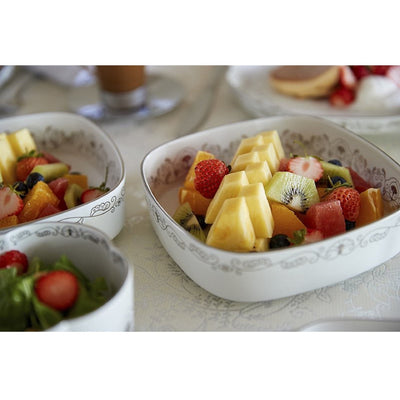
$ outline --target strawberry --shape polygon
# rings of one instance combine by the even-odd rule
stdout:
[[[400,66],[391,66],[386,72],[386,76],[391,79],[400,87]]]
[[[377,75],[386,75],[387,72],[390,67],[391,66],[370,66],[370,70],[372,74]]]
[[[335,90],[335,91],[330,94],[329,100],[331,104],[332,105],[336,107],[345,107],[352,103],[354,101],[355,97],[355,91],[352,89],[340,86],[340,87]]]
[[[91,201],[103,195],[106,191],[99,188],[92,188],[85,190],[81,195],[81,202],[84,203]]]
[[[47,160],[39,154],[33,153],[29,153],[28,155],[20,157],[17,162],[16,169],[16,177],[18,181],[25,181],[32,170],[35,166],[39,165],[48,164]]]
[[[360,207],[360,196],[359,192],[355,189],[350,187],[346,187],[342,186],[336,188],[329,194],[324,198],[324,201],[339,200],[342,210],[345,219],[349,221],[355,221],[359,215]]]
[[[17,250],[10,250],[0,255],[0,268],[10,268],[14,267],[17,268],[18,274],[22,274],[26,272],[28,268],[28,261],[27,256],[23,253]]]
[[[224,176],[229,173],[229,169],[222,160],[214,159],[210,159],[201,161],[197,164],[195,168],[195,172],[194,185],[196,190],[205,197],[210,199],[213,198],[220,185],[221,182]]]
[[[35,283],[35,293],[40,301],[50,307],[60,311],[64,311],[73,306],[79,294],[79,285],[76,276],[70,272],[62,270],[55,270],[57,271],[52,271],[40,276]]]
[[[0,219],[9,216],[14,215],[18,215],[21,211],[24,205],[23,201],[20,196],[16,193],[9,187],[4,187],[0,189]]]
[[[349,66],[341,66],[340,68],[340,72],[339,81],[341,86],[351,90],[355,89],[357,83],[357,79],[352,70]]]
[[[280,162],[278,170],[281,171],[287,171],[288,169],[288,164],[290,160],[289,158],[285,158],[285,157],[281,159]]]
[[[287,166],[288,171],[298,175],[313,179],[314,181],[318,181],[322,177],[323,173],[323,168],[319,160],[310,156],[305,157],[295,157],[290,159]]]
[[[368,66],[350,66],[351,69],[355,76],[357,80],[360,80],[366,76],[370,75],[370,70],[366,67]]]

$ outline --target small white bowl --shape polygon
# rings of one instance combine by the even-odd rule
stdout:
[[[124,224],[125,208],[124,189],[126,174],[122,158],[116,146],[110,137],[96,125],[87,119],[74,114],[59,112],[54,113],[43,113],[0,119],[0,132],[12,132],[20,129],[27,128],[31,131],[39,150],[46,151],[54,155],[62,161],[71,165],[71,171],[78,171],[88,176],[89,186],[98,186],[104,181],[107,167],[108,167],[108,175],[107,186],[111,189],[102,196],[89,202],[53,215],[18,225],[23,226],[42,221],[52,221],[73,222],[92,226],[103,231],[112,239],[120,232]],[[0,228],[0,233],[14,228]]]
[[[400,224],[400,165],[367,141],[336,124],[320,118],[305,116],[284,117],[280,116],[247,121],[211,129],[174,140],[159,146],[146,155],[142,163],[142,177],[151,219],[155,231],[168,253],[187,275],[202,287],[217,296],[234,301],[264,301],[293,295],[337,283],[375,267],[397,254],[400,250],[399,238]],[[308,154],[317,155],[325,159],[338,158],[346,165],[351,167],[363,177],[382,190],[386,212],[386,216],[380,220],[368,225],[316,243],[260,253],[237,253],[220,250],[203,244],[178,225],[171,217],[178,206],[178,188],[182,183],[197,151],[202,150],[209,151],[226,162],[230,161],[241,139],[275,128],[279,133],[287,155],[304,153],[303,143]]]
[[[134,327],[134,286],[133,269],[125,257],[112,243],[104,233],[92,227],[71,223],[43,222],[18,227],[0,236],[0,253],[10,250],[18,250],[26,254],[29,260],[36,256],[46,263],[50,264],[59,259],[61,255],[66,255],[74,264],[80,270],[91,280],[97,277],[104,277],[110,290],[110,298],[106,303],[94,311],[80,317],[64,320],[47,331],[132,331]]]

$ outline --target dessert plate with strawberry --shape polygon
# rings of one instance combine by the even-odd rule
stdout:
[[[400,66],[346,66],[231,66],[227,73],[226,79],[242,106],[254,116],[261,117],[272,115],[309,115],[325,117],[351,130],[365,134],[376,134],[380,132],[392,132],[399,129],[400,125],[399,113],[400,109]]]
[[[66,113],[45,113],[8,118],[0,120],[0,233],[4,232],[20,225],[29,224],[44,220],[70,222],[90,225],[102,230],[111,238],[115,237],[122,229],[124,217],[124,194],[125,172],[123,162],[119,152],[112,140],[99,128],[91,122],[82,117]]]
[[[400,250],[397,239],[400,227],[400,166],[380,150],[344,128],[323,119],[307,116],[263,118],[211,129],[163,144],[149,153],[142,162],[142,175],[152,223],[155,231],[168,253],[189,277],[206,290],[222,298],[237,301],[263,301],[297,294],[336,283],[371,269],[397,254]]]

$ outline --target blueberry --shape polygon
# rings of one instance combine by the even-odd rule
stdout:
[[[287,235],[283,234],[277,234],[270,239],[270,243],[269,245],[270,249],[285,247],[287,247],[291,244]]]
[[[346,231],[347,231],[351,230],[355,228],[355,223],[356,225],[355,221],[351,221],[345,220]]]
[[[16,181],[18,182],[14,183],[13,188],[21,198],[24,198],[27,194],[29,190],[28,186],[23,182],[21,181]]]
[[[30,174],[29,174],[26,180],[26,185],[27,185],[29,189],[31,189],[40,181],[44,181],[44,177],[40,173],[34,172]]]
[[[328,161],[330,163],[338,166],[342,166],[342,164],[340,160],[334,159],[332,159]]]
[[[339,176],[335,176],[331,178],[332,185],[339,184],[337,183],[342,184],[346,183],[346,181],[343,177]]]

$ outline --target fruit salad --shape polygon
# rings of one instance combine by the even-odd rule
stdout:
[[[242,139],[229,165],[218,159],[211,153],[204,151],[198,151],[178,195],[180,205],[173,216],[174,220],[198,239],[213,247],[236,252],[258,252],[316,242],[362,226],[382,218],[384,212],[381,191],[373,187],[351,168],[342,165],[341,161],[336,159],[326,160],[306,154],[286,156],[277,130],[260,133],[252,137]]]
[[[38,149],[31,133],[27,128],[8,134],[0,132],[0,229],[31,221],[63,211],[95,199],[108,191],[105,181],[98,187],[89,187],[87,175],[71,171],[71,166],[48,153]]]
[[[10,250],[0,254],[0,331],[21,331],[32,330],[37,331],[49,329],[64,319],[81,316],[96,309],[106,302],[107,285],[105,279],[101,277],[91,281],[64,255],[50,265],[44,264],[39,258],[35,257],[29,262],[25,254],[17,250]]]

